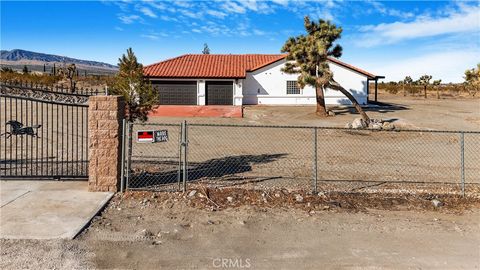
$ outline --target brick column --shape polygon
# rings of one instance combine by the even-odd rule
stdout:
[[[88,185],[89,191],[112,191],[116,192],[119,188],[121,165],[121,134],[122,120],[125,114],[125,104],[122,96],[93,96],[89,98],[88,122],[89,138],[89,181]]]

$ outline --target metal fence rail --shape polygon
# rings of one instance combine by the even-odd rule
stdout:
[[[171,135],[169,142],[142,144],[134,142],[134,135],[130,137],[132,166],[127,167],[127,174],[131,175],[127,188],[153,189],[158,190],[175,182],[175,189],[182,189],[183,185],[194,185],[199,184],[219,187],[238,186],[253,188],[277,188],[323,190],[353,190],[374,188],[444,188],[463,193],[470,187],[480,187],[480,132],[407,130],[395,131],[357,130],[337,128],[287,126],[224,125],[210,124],[186,124],[180,125],[152,124],[130,124],[135,131],[141,128],[158,129],[167,129]]]

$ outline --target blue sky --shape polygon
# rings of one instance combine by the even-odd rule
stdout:
[[[447,82],[461,82],[465,69],[474,67],[480,60],[480,5],[478,1],[402,1],[300,1],[286,0],[264,1],[231,1],[79,1],[73,2],[51,1],[47,2],[1,1],[1,33],[0,48],[8,50],[18,48],[116,64],[118,58],[129,47],[133,48],[141,62],[148,64],[186,53],[200,53],[204,43],[208,43],[212,53],[279,53],[284,42],[289,36],[303,34],[303,16],[308,15],[315,19],[322,18],[331,20],[345,31],[339,41],[345,50],[341,60],[380,75],[385,75],[387,81],[399,80],[408,75],[416,78],[426,73]]]

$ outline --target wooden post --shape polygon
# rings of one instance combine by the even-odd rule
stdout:
[[[378,80],[379,79],[375,78],[375,102],[377,102],[377,98],[378,84]]]

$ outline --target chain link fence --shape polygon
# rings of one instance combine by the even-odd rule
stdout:
[[[480,183],[480,132],[426,131],[412,130],[386,131],[312,127],[193,124],[148,124],[129,124],[125,168],[126,188],[131,189],[168,190],[182,190],[199,185],[215,187],[226,187],[239,186],[247,188],[262,189],[278,188],[320,191],[381,191],[387,189],[391,191],[432,191],[462,193],[479,191]],[[168,132],[168,140],[154,143],[140,142],[138,137],[141,131],[154,131]]]

